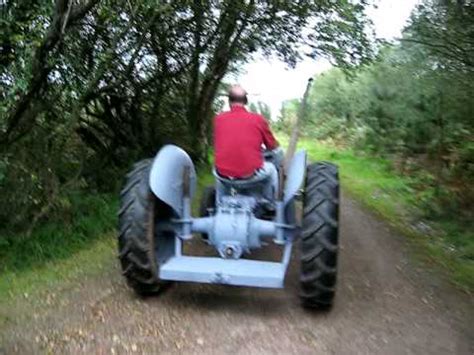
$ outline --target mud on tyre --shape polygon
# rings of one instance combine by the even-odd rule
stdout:
[[[328,308],[332,305],[335,293],[337,269],[338,235],[339,200],[339,183],[337,166],[327,162],[319,162],[307,166],[305,191],[303,207],[303,226],[301,242],[300,296],[303,306],[311,308]]]

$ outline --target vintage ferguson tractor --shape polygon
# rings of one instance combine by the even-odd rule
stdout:
[[[320,162],[307,165],[305,151],[300,151],[294,155],[285,172],[278,165],[280,181],[276,184],[267,176],[232,180],[220,176],[215,172],[215,185],[203,194],[201,216],[196,218],[191,215],[191,202],[196,191],[196,173],[192,161],[185,151],[176,146],[168,145],[160,150],[154,159],[140,161],[129,174],[121,195],[119,218],[119,256],[123,273],[129,285],[139,294],[154,293],[170,281],[178,281],[272,288],[282,288],[292,253],[293,243],[300,242],[300,296],[304,306],[324,308],[331,306],[335,292],[337,265],[339,185],[337,167],[327,162]],[[270,240],[282,248],[281,262],[254,260],[248,258],[252,250],[264,247]],[[198,236],[202,242],[215,248],[217,257],[184,255],[183,243]],[[301,195],[303,199],[302,208],[294,206]],[[272,154],[265,155],[267,161],[273,158]]]

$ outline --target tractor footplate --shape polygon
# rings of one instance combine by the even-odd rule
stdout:
[[[204,257],[181,256],[170,258],[167,262],[160,266],[159,279],[167,280],[234,285],[273,288],[282,288],[286,269],[283,263],[242,259],[234,260],[215,257]]]

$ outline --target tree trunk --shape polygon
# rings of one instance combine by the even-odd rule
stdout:
[[[56,0],[55,7],[55,12],[47,32],[41,44],[35,51],[32,62],[32,71],[33,75],[29,83],[26,91],[18,101],[16,105],[10,112],[7,119],[7,129],[4,135],[0,139],[0,144],[6,146],[20,138],[32,128],[39,113],[38,104],[40,93],[46,84],[48,76],[54,66],[48,63],[48,58],[52,51],[56,48],[63,38],[66,28],[70,27],[73,22],[82,18],[97,4],[99,0],[92,0],[81,6],[73,6],[72,0]]]

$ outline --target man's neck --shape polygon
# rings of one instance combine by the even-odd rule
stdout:
[[[235,109],[240,110],[246,110],[245,105],[241,103],[234,103],[230,104],[230,106],[231,110]]]

